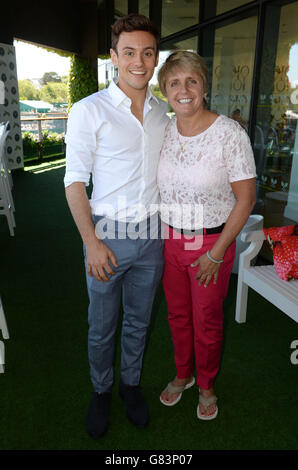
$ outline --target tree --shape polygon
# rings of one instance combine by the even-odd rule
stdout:
[[[154,95],[163,100],[166,101],[166,99],[162,93],[161,94],[160,88],[158,84],[154,84],[156,85],[151,85],[151,89]]]
[[[26,79],[24,80],[20,80],[18,81],[19,93],[19,99],[22,100],[39,100],[39,90],[30,80]]]
[[[160,88],[158,84],[152,84],[151,87],[152,93],[156,96],[164,101],[167,101],[166,97],[164,96],[160,90]],[[168,102],[168,108],[169,112],[173,112],[172,108],[171,107]]]
[[[46,85],[50,82],[60,82],[62,81],[60,76],[55,72],[47,72],[42,76],[41,81],[42,85]]]
[[[63,83],[59,83],[51,82],[41,88],[40,93],[40,98],[44,101],[51,103],[58,102],[67,102],[68,98],[67,97],[67,93],[68,89],[67,84]]]

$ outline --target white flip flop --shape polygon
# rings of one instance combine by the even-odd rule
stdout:
[[[199,404],[203,405],[206,410],[206,414],[208,406],[212,405],[212,404],[216,403],[217,399],[218,398],[214,395],[213,395],[207,398],[205,397],[203,397],[200,393],[199,398]],[[201,414],[199,405],[198,404],[197,411],[197,417],[202,420],[206,420],[206,421],[215,419],[218,413],[218,408],[216,404],[216,411],[212,414],[211,415],[205,414],[203,415]]]
[[[171,402],[167,402],[162,399],[160,395],[160,402],[166,406],[173,406],[179,402],[182,396],[183,391],[190,388],[191,387],[195,384],[195,378],[193,377],[191,381],[184,386],[185,385],[177,386],[173,385],[173,382],[170,382],[167,386],[167,390],[170,394],[179,393],[178,397],[173,401]]]

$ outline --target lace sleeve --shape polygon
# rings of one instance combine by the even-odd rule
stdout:
[[[245,130],[235,123],[235,127],[232,131],[229,137],[229,143],[226,147],[225,158],[229,180],[231,182],[252,178],[256,176],[256,170],[254,156],[249,137],[248,136]]]

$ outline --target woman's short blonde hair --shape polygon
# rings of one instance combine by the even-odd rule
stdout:
[[[204,93],[207,93],[208,89],[208,70],[202,58],[196,53],[184,50],[180,50],[172,53],[169,56],[158,72],[158,80],[161,92],[166,97],[166,81],[169,75],[174,73],[179,69],[189,70],[187,71],[195,72],[202,78],[204,90]]]

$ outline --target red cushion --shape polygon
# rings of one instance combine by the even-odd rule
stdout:
[[[276,272],[281,279],[288,281],[291,279],[298,279],[298,224],[289,226],[265,228],[262,230],[273,251],[273,255],[274,265]]]

